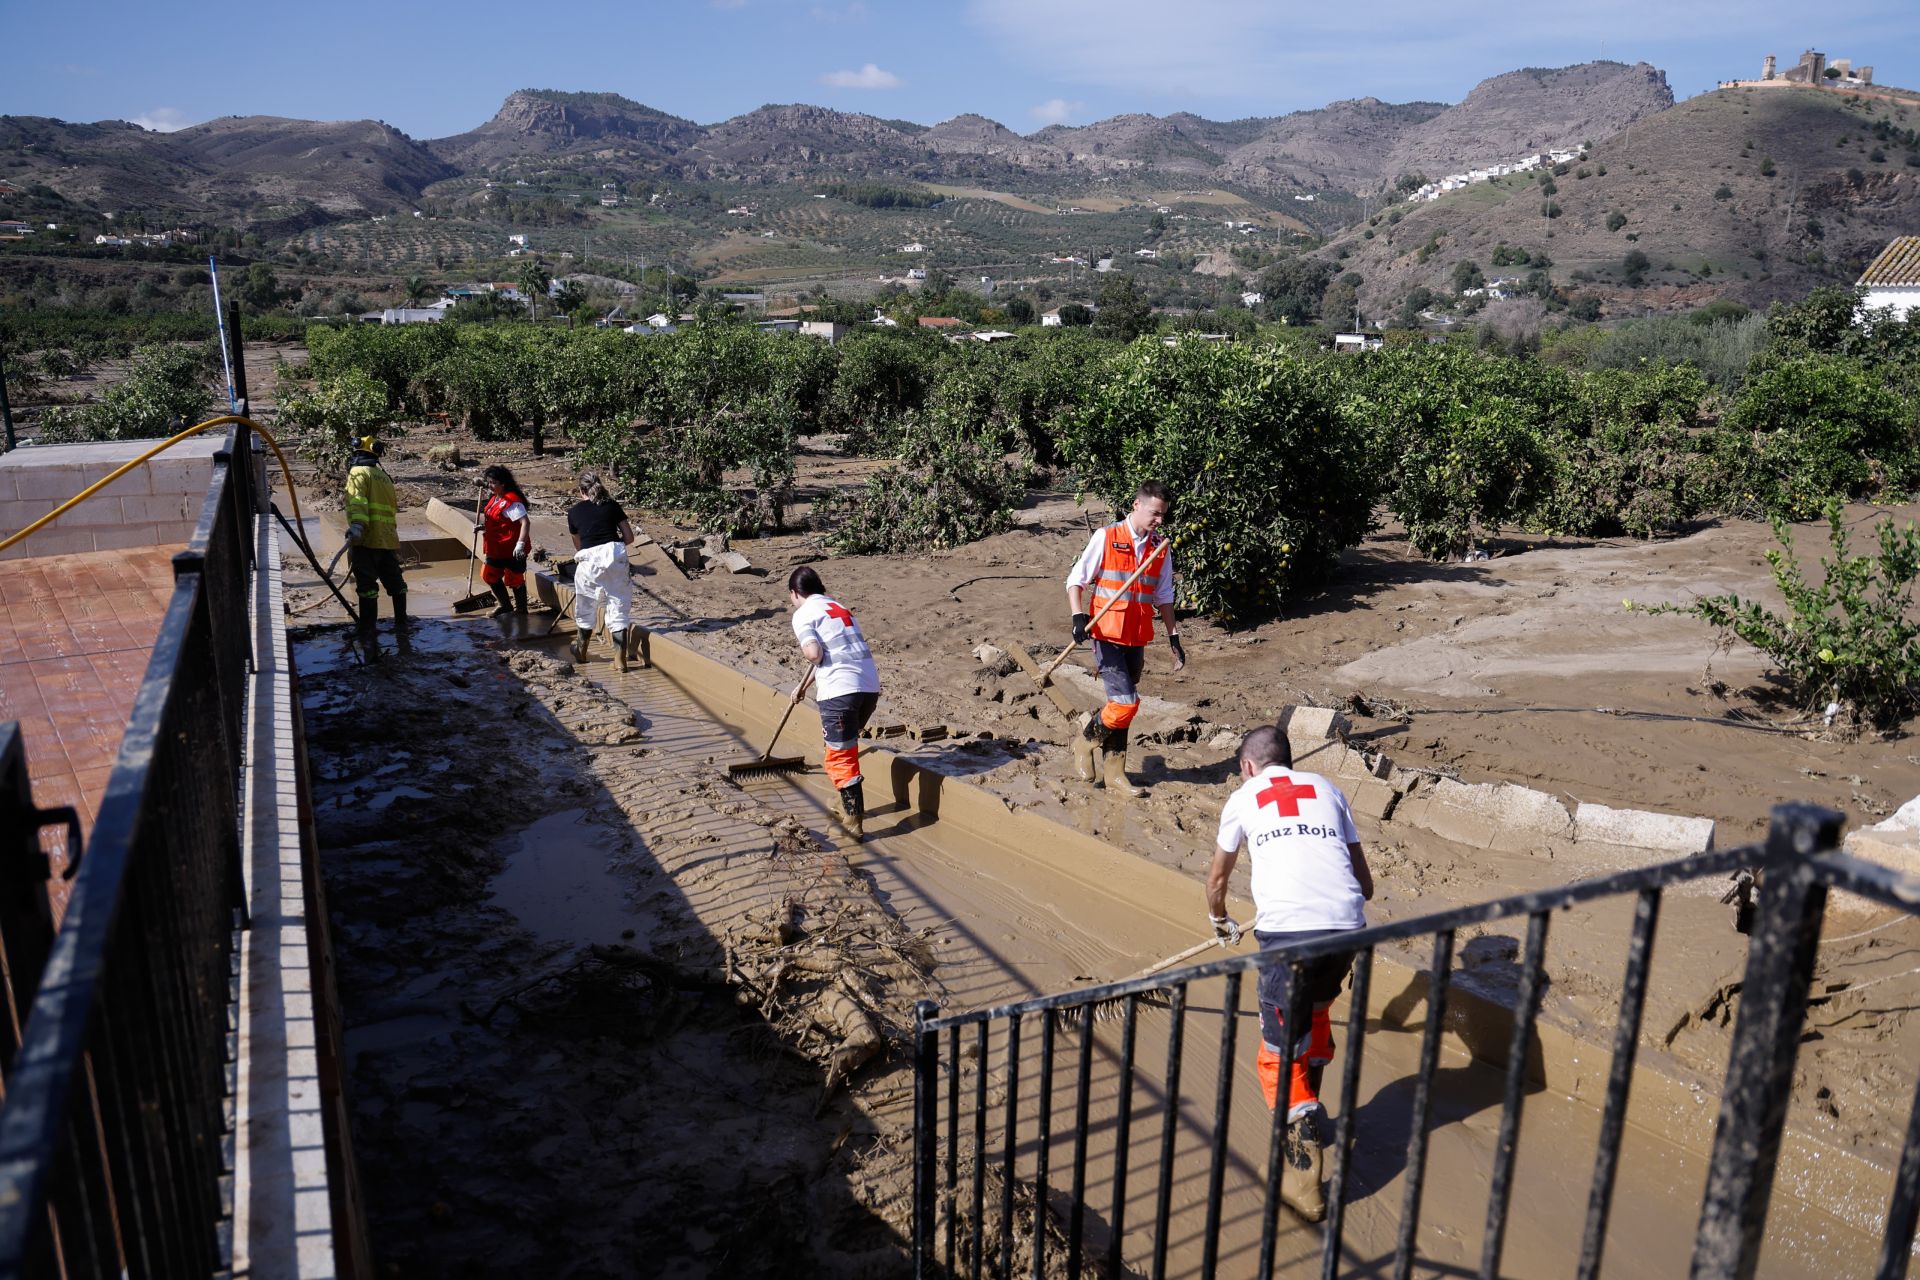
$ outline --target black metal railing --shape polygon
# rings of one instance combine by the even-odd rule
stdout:
[[[235,428],[218,454],[200,520],[186,550],[174,557],[174,587],[57,934],[31,997],[0,1115],[0,1276],[206,1276],[223,1266],[224,1198],[230,1190],[229,1100],[236,930],[245,925],[238,794],[251,649],[250,595],[255,519],[262,508],[252,436]]]
[[[1694,1277],[1751,1277],[1757,1265],[1828,886],[1920,915],[1920,883],[1837,852],[1841,815],[1806,806],[1778,806],[1766,841],[1172,972],[944,1017],[930,1001],[919,1005],[915,1064],[913,1250],[916,1275],[1013,1276],[1017,1274],[1126,1274],[1122,1245],[1157,1280],[1169,1273],[1170,1246],[1178,1245],[1177,1274],[1249,1274],[1250,1256],[1222,1263],[1222,1224],[1229,1174],[1237,1172],[1242,1248],[1251,1251],[1248,1197],[1258,1197],[1258,1277],[1271,1276],[1278,1260],[1285,1106],[1274,1109],[1263,1174],[1229,1143],[1242,976],[1284,963],[1293,967],[1284,1025],[1303,1026],[1301,966],[1319,957],[1353,952],[1352,986],[1318,1271],[1330,1279],[1351,1264],[1369,1275],[1409,1276],[1416,1262],[1454,940],[1462,929],[1525,917],[1527,927],[1513,999],[1497,1140],[1471,1179],[1488,1190],[1478,1275],[1500,1275],[1530,1058],[1544,989],[1547,934],[1553,913],[1579,904],[1631,898],[1632,920],[1583,1231],[1568,1234],[1566,1268],[1585,1280],[1599,1273],[1612,1203],[1662,895],[1679,884],[1756,868],[1761,888],[1691,1259]],[[1353,1261],[1344,1255],[1375,954],[1383,945],[1431,941],[1418,1065],[1398,1123],[1406,1124],[1402,1201],[1391,1255]],[[1218,978],[1217,1074],[1210,1125],[1179,1106],[1197,985]],[[1916,1094],[1883,1236],[1879,1277],[1905,1276],[1920,1193],[1920,1091]],[[1134,1119],[1144,1093],[1161,1111],[1149,1242],[1128,1236],[1130,1174]],[[1069,1189],[1064,1199],[1050,1186],[1056,1027],[1076,1036]],[[1147,1013],[1164,1026],[1165,1054],[1146,1066],[1137,1042]],[[1090,1128],[1096,1041],[1109,1068],[1098,1123]],[[1090,1138],[1095,1128],[1113,1139],[1100,1153],[1106,1172],[1090,1186]],[[1088,1247],[1087,1217],[1105,1211],[1106,1247],[1097,1258]],[[1038,1060],[1023,1062],[1022,1035],[1038,1022]],[[1101,1040],[1095,1023],[1108,1013],[1119,1018],[1119,1035]],[[1038,1073],[1034,1098],[1023,1097],[1022,1072]],[[1295,1248],[1289,1271],[1312,1263]],[[1000,1129],[998,1152],[990,1150],[989,1127]],[[991,1031],[1004,1026],[996,1054]]]

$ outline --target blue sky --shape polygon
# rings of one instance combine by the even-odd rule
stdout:
[[[1479,79],[1523,66],[1559,66],[1601,57],[1654,63],[1683,98],[1726,78],[1754,75],[1769,51],[1790,65],[1806,46],[1875,67],[1880,82],[1920,88],[1920,31],[1912,0],[1853,0],[1848,5],[1779,0],[1593,0],[1579,7],[1492,0],[1373,0],[1365,5],[1246,0],[635,0],[557,5],[395,0],[172,10],[118,0],[94,0],[78,10],[16,0],[0,13],[9,53],[0,111],[84,121],[122,118],[165,129],[228,114],[267,114],[319,119],[380,118],[421,139],[461,132],[488,120],[508,93],[522,87],[609,91],[708,124],[771,102],[802,102],[932,123],[972,110],[1026,133],[1051,122],[1083,123],[1124,112],[1190,111],[1214,118],[1280,114],[1348,97],[1458,101]],[[205,18],[202,23],[168,21],[174,11]]]

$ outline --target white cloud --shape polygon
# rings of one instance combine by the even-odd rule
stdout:
[[[1085,110],[1085,103],[1077,100],[1070,101],[1056,96],[1030,109],[1030,114],[1036,122],[1042,125],[1063,124]]]
[[[193,123],[183,112],[176,108],[163,106],[155,108],[141,115],[131,117],[130,122],[150,131],[166,133],[182,129]]]
[[[841,70],[830,72],[821,77],[821,83],[834,88],[873,90],[900,88],[904,82],[899,76],[884,70],[872,63],[867,63],[857,71]]]

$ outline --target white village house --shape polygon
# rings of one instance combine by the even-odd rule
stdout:
[[[1892,308],[1896,319],[1920,319],[1920,235],[1895,237],[1868,266],[1856,284],[1863,292],[1863,306],[1867,311]]]

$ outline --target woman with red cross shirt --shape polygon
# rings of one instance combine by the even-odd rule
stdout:
[[[1107,701],[1098,714],[1083,716],[1071,745],[1079,778],[1118,792],[1131,790],[1124,771],[1129,727],[1139,708],[1138,682],[1144,667],[1145,648],[1153,638],[1156,613],[1166,629],[1176,671],[1185,665],[1185,652],[1175,626],[1172,553],[1160,528],[1170,509],[1170,493],[1164,485],[1150,480],[1140,485],[1127,518],[1095,532],[1066,579],[1066,593],[1072,618],[1072,638],[1077,645],[1090,639]],[[1096,748],[1103,758],[1099,770],[1094,765]]]
[[[1248,734],[1239,749],[1240,786],[1224,805],[1205,892],[1212,926],[1218,936],[1237,943],[1242,928],[1226,914],[1226,891],[1242,845],[1250,852],[1255,937],[1264,951],[1365,927],[1364,903],[1373,896],[1373,880],[1344,794],[1324,776],[1293,769],[1289,742],[1277,728],[1267,725]],[[1329,1010],[1350,968],[1352,953],[1341,953],[1303,963],[1301,1005],[1311,1013],[1306,1026],[1284,1027],[1292,965],[1279,961],[1260,971],[1259,995],[1262,1041],[1255,1064],[1268,1107],[1279,1105],[1282,1061],[1289,1064],[1282,1198],[1313,1222],[1324,1217],[1323,1152],[1328,1139],[1318,1092],[1322,1072],[1334,1053]]]
[[[816,569],[804,565],[792,570],[788,583],[793,629],[803,655],[812,665],[807,676],[796,685],[791,700],[797,704],[810,685],[817,684],[818,711],[825,741],[824,766],[841,799],[841,825],[856,843],[863,838],[864,800],[858,749],[860,734],[875,710],[880,689],[876,662],[852,613],[826,593]]]

